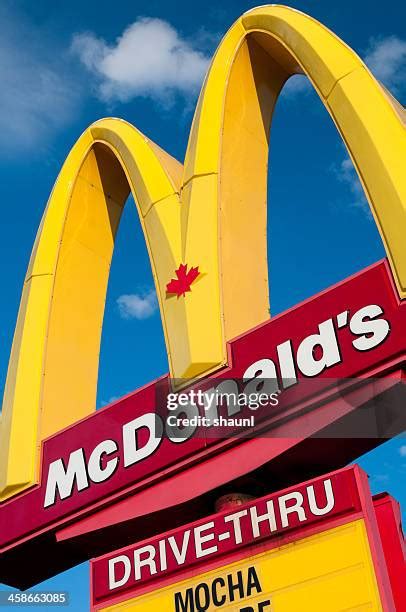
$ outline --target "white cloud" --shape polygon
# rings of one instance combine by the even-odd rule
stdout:
[[[120,397],[121,396],[113,396],[108,399],[107,403],[112,403],[117,401]]]
[[[111,45],[104,40],[96,37],[94,33],[81,33],[74,36],[72,44],[73,53],[78,56],[84,65],[98,79],[98,94],[105,101],[127,101],[137,96],[151,97],[162,100],[170,98],[175,91],[184,94],[197,92],[201,85],[210,59],[185,39],[168,23],[160,19],[140,18],[125,29],[122,35]]]
[[[120,396],[112,396],[107,400],[102,400],[101,402],[101,406],[103,407],[107,405],[111,404],[118,400]]]
[[[406,93],[406,40],[400,38],[396,36],[391,36],[372,40],[364,58],[365,62],[376,77],[380,81],[395,95],[400,96]],[[304,75],[295,75],[289,78],[282,91],[282,95],[289,99],[293,99],[301,95],[309,93],[312,89],[309,79]]]
[[[406,445],[402,445],[399,449],[400,456],[402,457],[406,457]]]
[[[389,474],[385,473],[381,473],[383,474],[374,474],[370,477],[378,483],[386,483],[388,482],[390,478]]]
[[[150,291],[137,294],[128,294],[122,295],[116,300],[121,318],[126,319],[146,319],[154,315],[158,307],[157,299],[155,289],[148,290]]]
[[[406,92],[406,41],[395,36],[388,37],[372,41],[365,57],[365,62],[376,77],[379,80],[395,95],[399,95]]]
[[[46,34],[25,22],[23,18],[7,12],[3,6],[0,13],[0,148],[3,154],[40,144],[56,129],[60,128],[73,118],[77,107],[78,96],[65,68],[60,53],[48,42]]]
[[[350,207],[362,210],[366,214],[369,219],[373,219],[369,204],[366,198],[360,181],[353,164],[350,158],[347,157],[332,168],[335,175],[339,181],[345,184],[351,196]]]
[[[97,409],[111,404],[121,399],[126,395],[129,393],[127,392],[123,392],[122,394],[118,395],[114,395],[110,397],[107,399],[102,399],[99,403]]]
[[[291,99],[295,98],[298,96],[306,94],[312,91],[312,87],[311,83],[306,75],[301,75],[297,74],[290,77],[284,86],[282,90],[282,96]]]
[[[381,81],[393,94],[399,96],[406,93],[406,40],[393,35],[387,37],[372,40],[363,60],[379,81]],[[293,75],[287,82],[283,89],[283,94],[288,98],[293,98],[308,93],[311,89],[311,84],[307,77],[303,75]]]
[[[372,41],[372,42],[365,56],[365,62],[374,74],[394,95],[398,96],[406,91],[406,41],[394,36]],[[332,166],[333,171],[338,180],[346,185],[351,197],[350,203],[350,207],[361,209],[371,221],[373,217],[361,184],[352,162],[347,156],[338,164]]]

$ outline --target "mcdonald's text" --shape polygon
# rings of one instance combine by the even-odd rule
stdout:
[[[288,454],[310,432],[317,432],[351,414],[371,398],[402,385],[397,372],[404,362],[404,329],[406,321],[405,302],[399,301],[387,262],[382,261],[288,311],[269,320],[231,341],[228,346],[228,365],[190,386],[205,392],[233,391],[238,380],[238,393],[249,394],[280,390],[278,405],[267,405],[253,412],[248,406],[213,404],[208,412],[197,402],[168,411],[168,395],[173,392],[168,375],[164,376],[48,438],[43,442],[39,484],[0,505],[0,544],[3,550],[23,551],[26,545],[41,547],[44,534],[58,534],[58,538],[72,537],[71,532],[98,529],[101,519],[110,525],[110,513],[118,503],[123,518],[142,517],[147,504],[151,511],[160,511],[161,493],[153,493],[164,475],[178,483],[187,477],[191,465],[196,474],[192,484],[200,493],[236,477],[248,466],[237,461],[224,461],[224,455],[238,452],[245,444],[250,450],[246,457],[252,471],[282,453]],[[249,438],[239,435],[243,428],[231,435],[220,428],[195,426],[181,427],[168,423],[168,416],[181,416],[181,411],[187,418],[198,414],[212,418],[217,415],[245,417],[255,415],[255,435]],[[182,502],[188,487],[175,484],[165,489],[175,504]],[[348,440],[336,438],[337,446],[348,447]],[[54,535],[46,541],[59,545]],[[270,441],[275,435],[279,440],[278,444]],[[365,383],[366,394],[358,389]],[[320,397],[323,403],[322,410],[318,408]],[[18,514],[19,522],[10,518]],[[73,515],[78,527],[72,526]],[[368,410],[361,413],[368,419]]]
[[[70,453],[66,466],[61,457],[50,463],[47,475],[44,508],[52,506],[58,499],[62,501],[76,494],[113,477],[119,467],[119,451],[121,447],[122,454],[122,467],[126,469],[146,460],[159,450],[164,435],[175,444],[183,443],[192,437],[197,431],[198,420],[198,408],[195,402],[186,405],[182,401],[166,421],[154,412],[146,413],[124,424],[120,439],[107,438],[98,443],[91,452],[87,459],[83,448],[77,448]],[[277,384],[285,389],[297,383],[296,366],[305,377],[315,377],[342,361],[338,332],[340,328],[348,326],[353,337],[352,345],[355,350],[360,352],[369,351],[380,345],[388,336],[390,329],[389,323],[384,317],[384,310],[377,303],[361,307],[351,316],[348,310],[338,313],[334,321],[331,317],[319,324],[316,333],[309,334],[300,342],[294,359],[291,339],[276,346],[280,376],[279,383],[276,366],[273,360],[265,357],[250,364],[242,376],[245,383],[244,394],[249,398],[258,393],[258,387],[272,398]],[[177,424],[175,414],[177,410],[187,415],[189,424],[194,418],[196,424],[183,428]],[[218,406],[211,403],[211,418],[218,423]],[[214,388],[204,392],[209,398],[217,392]],[[147,432],[147,439],[140,443],[141,431]],[[226,382],[222,381],[219,385],[224,388]],[[229,379],[227,387],[234,382]],[[213,408],[217,417],[213,418]],[[230,406],[235,413],[236,407]]]

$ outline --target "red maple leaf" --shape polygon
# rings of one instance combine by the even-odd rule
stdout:
[[[187,272],[187,264],[180,264],[179,268],[175,272],[177,278],[172,278],[170,282],[167,284],[166,289],[167,293],[172,294],[177,294],[178,300],[181,295],[185,296],[185,293],[191,291],[191,286],[192,284],[200,274],[198,267],[193,267]]]

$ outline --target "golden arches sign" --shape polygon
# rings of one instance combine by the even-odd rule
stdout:
[[[267,6],[248,11],[232,26],[217,50],[200,96],[189,140],[184,167],[130,125],[118,119],[100,120],[87,129],[72,149],[55,184],[39,230],[25,282],[11,356],[4,399],[1,435],[0,488],[4,499],[37,482],[41,440],[94,411],[99,347],[107,283],[116,229],[130,189],[134,194],[150,257],[161,312],[171,372],[175,378],[197,378],[225,364],[227,341],[269,318],[266,247],[266,202],[268,135],[273,109],[283,84],[293,74],[306,73],[338,128],[360,177],[383,240],[400,296],[406,297],[405,221],[406,217],[406,152],[405,115],[401,106],[381,87],[355,53],[324,26],[298,11],[280,6]],[[165,286],[181,262],[200,267],[201,275],[186,299],[167,299]]]

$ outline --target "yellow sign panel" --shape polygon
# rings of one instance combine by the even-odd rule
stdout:
[[[298,612],[305,609],[314,612],[327,612],[372,610],[382,611],[364,520],[358,520],[324,532],[247,558],[198,576],[109,607],[103,610],[136,610],[140,612],[202,612],[214,610],[242,612]]]

